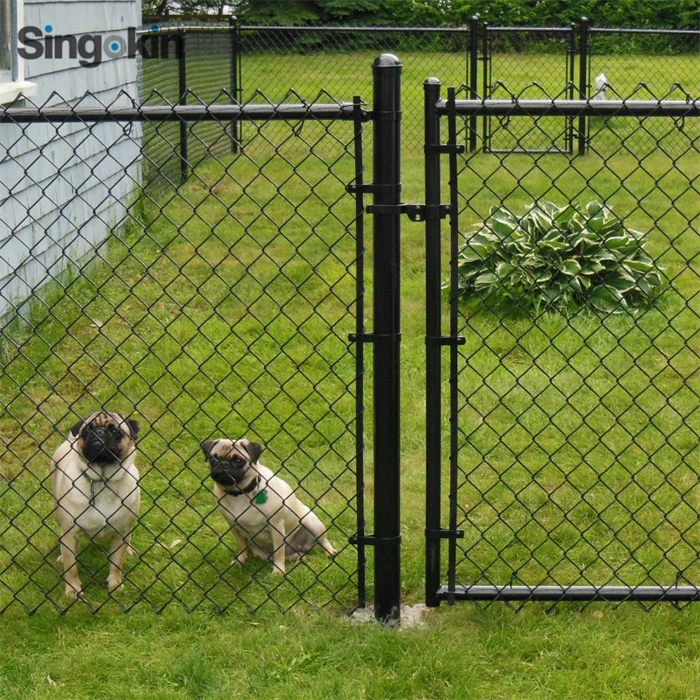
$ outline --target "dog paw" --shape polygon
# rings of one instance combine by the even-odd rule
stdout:
[[[123,588],[123,582],[121,578],[115,578],[109,577],[107,580],[107,587],[109,592],[112,593],[117,591]]]
[[[81,585],[77,587],[67,584],[65,587],[65,595],[68,599],[73,600],[77,600],[83,597],[83,591]]]
[[[277,567],[278,566],[273,566],[272,573],[273,576],[284,576],[285,574],[285,569]]]

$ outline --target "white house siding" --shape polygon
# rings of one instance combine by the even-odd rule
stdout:
[[[0,318],[16,309],[48,280],[57,277],[69,262],[87,261],[114,228],[124,221],[129,200],[140,181],[140,125],[109,123],[87,125],[38,123],[29,125],[0,124]],[[97,67],[81,67],[76,59],[61,58],[27,60],[27,79],[38,86],[37,95],[31,99],[35,105],[129,104],[138,99],[137,60],[126,57],[111,59],[107,58]],[[43,28],[50,23],[53,35],[116,34],[126,37],[126,28],[139,26],[141,21],[141,0],[105,0],[41,1],[24,0],[24,24]]]

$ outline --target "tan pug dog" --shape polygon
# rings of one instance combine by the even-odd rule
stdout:
[[[73,426],[67,440],[61,444],[53,455],[51,477],[52,489],[56,502],[55,515],[60,528],[60,558],[64,569],[65,595],[74,600],[83,594],[76,560],[79,535],[83,534],[92,539],[111,539],[109,575],[106,583],[110,592],[122,586],[122,565],[125,554],[130,546],[130,536],[140,508],[139,473],[135,464],[136,449],[134,444],[140,428],[138,421],[124,419],[120,414],[103,411],[95,413]]]
[[[337,553],[329,541],[324,526],[316,515],[294,495],[291,486],[258,461],[264,448],[261,444],[243,439],[238,440],[221,439],[202,442],[202,448],[210,467],[210,474],[215,482],[215,494],[219,504],[219,510],[231,526],[240,551],[233,563],[245,564],[250,551],[261,559],[273,561],[273,575],[285,575],[285,560],[298,561],[318,543],[330,557]]]

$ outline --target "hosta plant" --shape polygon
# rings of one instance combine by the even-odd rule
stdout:
[[[661,284],[661,276],[652,259],[644,252],[643,234],[629,228],[606,207],[597,201],[583,205],[576,203],[561,206],[544,201],[530,205],[524,216],[517,216],[502,207],[492,207],[489,218],[477,226],[460,250],[458,262],[460,294],[479,296],[492,302],[517,305],[533,313],[554,309],[566,313],[587,305],[607,313],[635,310],[649,303]]]

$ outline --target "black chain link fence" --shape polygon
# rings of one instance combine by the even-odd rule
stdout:
[[[575,72],[575,57],[578,52],[576,26],[550,28],[492,27],[487,25],[483,30],[483,88],[478,94],[488,99],[542,99],[552,95],[570,99],[574,98]],[[509,152],[515,150],[573,152],[573,126],[570,119],[551,119],[535,121],[528,118],[520,118],[502,130],[499,120],[484,116],[482,135],[484,149],[496,152]],[[541,128],[549,122],[547,129]]]
[[[250,101],[260,92],[266,100],[279,101],[291,91],[312,102],[324,91],[369,94],[370,79],[363,67],[382,51],[393,51],[402,56],[405,64],[405,118],[404,143],[408,150],[421,146],[418,84],[429,75],[440,75],[445,83],[469,86],[473,95],[494,99],[542,99],[546,97],[609,99],[646,99],[652,96],[683,99],[684,90],[693,93],[700,31],[612,29],[592,27],[587,19],[564,27],[493,27],[474,18],[466,28],[352,27],[303,26],[295,27],[241,25],[233,16],[229,22],[154,23],[141,30],[156,57],[143,61],[140,82],[150,103],[192,102],[193,93],[209,102]],[[470,147],[474,147],[478,128],[484,149],[504,153],[516,148],[536,152],[550,151],[571,153],[585,149],[585,125],[579,129],[579,143],[573,138],[576,128],[571,119],[521,119],[502,130],[500,120],[486,116],[478,123],[472,119]],[[174,182],[182,179],[175,151],[202,153],[201,142],[185,143],[185,133],[178,134],[175,125],[162,125],[163,134],[150,147],[149,130],[146,126],[147,152],[155,164],[155,172]],[[203,124],[194,133],[220,154],[231,145],[221,138],[214,142]],[[232,124],[232,148],[246,140],[242,124]]]
[[[692,111],[692,95],[681,88],[683,97],[665,117],[656,100],[641,116],[632,116],[620,105],[605,116],[590,116],[590,143],[584,157],[539,153],[490,154],[477,151],[453,156],[452,200],[458,214],[453,232],[452,317],[445,308],[444,324],[465,343],[452,349],[453,364],[444,363],[453,388],[449,411],[454,425],[449,452],[453,471],[443,490],[453,536],[442,599],[520,600],[603,599],[619,601],[645,595],[643,587],[665,587],[686,586],[685,601],[700,596],[700,487],[698,480],[700,445],[700,382],[698,377],[700,310],[700,119],[677,116]],[[485,109],[515,145],[523,138],[518,121],[528,119],[547,136],[547,104],[529,107],[518,102]],[[561,232],[573,215],[569,203],[579,204],[583,238],[565,238]],[[464,123],[455,117],[451,135],[443,124],[443,143],[464,144]],[[448,105],[444,110],[461,116],[472,112]],[[579,297],[578,305],[560,306],[563,298]],[[641,289],[650,295],[627,303]],[[490,247],[497,239],[504,245],[493,252]],[[664,597],[655,589],[647,600]]]
[[[4,260],[19,275],[26,266],[42,266],[41,278],[22,301],[2,295],[5,308],[0,327],[0,611],[21,607],[31,613],[48,604],[62,611],[74,603],[65,597],[50,475],[51,456],[75,423],[104,408],[142,424],[136,444],[142,501],[131,543],[135,553],[125,559],[124,590],[107,592],[108,543],[83,541],[78,567],[89,608],[146,606],[159,611],[170,605],[256,608],[271,600],[283,610],[303,600],[312,606],[338,605],[352,609],[364,580],[356,549],[347,540],[362,528],[358,455],[362,423],[357,386],[362,370],[347,334],[357,331],[362,292],[362,241],[356,237],[356,200],[345,189],[358,175],[355,146],[359,126],[333,101],[326,106],[339,118],[316,118],[315,105],[301,105],[290,118],[279,115],[288,105],[258,104],[246,125],[246,148],[231,152],[230,119],[211,117],[212,107],[144,107],[118,112],[114,106],[8,109],[0,121],[2,165],[16,164],[17,181],[3,183],[13,195],[0,200],[0,218],[29,241],[23,259]],[[315,551],[276,578],[268,563],[252,556],[245,565],[231,565],[239,549],[217,505],[201,441],[220,437],[253,439],[266,446],[261,461],[289,483],[325,525],[338,554],[330,559]],[[173,134],[183,129],[202,154],[187,164],[188,181],[164,192],[150,186],[151,178],[173,179],[152,153],[174,153]],[[42,256],[59,232],[82,245],[82,258],[69,245],[51,266]],[[47,205],[60,223],[49,228],[37,212]],[[99,158],[84,158],[96,143]],[[27,166],[27,148],[36,145]]]
[[[299,95],[312,96],[325,89],[335,94],[340,88],[360,96],[371,93],[371,77],[363,67],[371,63],[374,57],[384,52],[392,52],[401,57],[404,63],[403,105],[405,110],[403,144],[412,149],[422,146],[421,115],[421,84],[425,77],[438,72],[457,84],[466,84],[469,80],[470,28],[296,27],[298,28],[242,26],[240,31],[242,91],[244,99],[251,99],[255,91],[260,90],[271,99],[276,99],[292,87]]]

